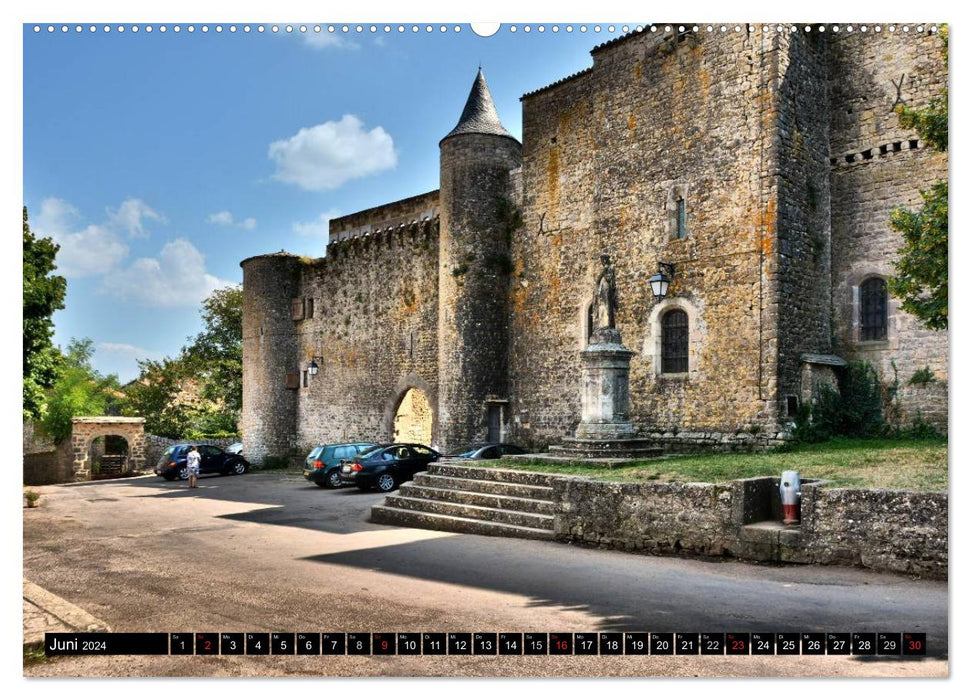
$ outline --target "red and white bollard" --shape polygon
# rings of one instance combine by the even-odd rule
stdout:
[[[786,471],[782,473],[780,481],[780,492],[783,509],[783,524],[788,525],[799,523],[800,518],[800,480],[798,472],[794,471]]]

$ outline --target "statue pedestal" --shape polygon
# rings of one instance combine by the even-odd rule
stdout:
[[[581,351],[582,373],[581,403],[582,411],[581,421],[576,430],[576,438],[587,440],[612,440],[633,438],[636,432],[629,420],[630,403],[629,396],[629,365],[634,353],[622,344],[620,333],[615,329],[599,329],[594,334],[589,345]]]
[[[663,451],[649,440],[636,437],[636,430],[630,421],[629,372],[630,361],[635,353],[624,346],[619,332],[615,329],[598,329],[592,337],[589,345],[581,351],[582,373],[581,402],[582,416],[574,436],[564,438],[560,445],[550,447],[550,454],[556,457],[599,460],[605,462],[626,459],[659,457]]]

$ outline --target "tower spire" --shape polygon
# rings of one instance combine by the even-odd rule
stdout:
[[[458,123],[444,138],[462,134],[486,134],[512,137],[501,122],[480,65],[468,98]]]

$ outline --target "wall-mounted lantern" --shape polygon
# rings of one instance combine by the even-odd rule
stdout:
[[[666,297],[671,283],[675,274],[675,265],[670,263],[660,262],[658,264],[659,271],[649,279],[652,292],[656,300],[660,301]]]
[[[310,376],[316,376],[319,370],[319,366],[316,362],[316,358],[312,358],[309,363],[307,367]]]

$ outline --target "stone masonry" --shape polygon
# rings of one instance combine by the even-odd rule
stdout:
[[[942,40],[931,30],[889,33],[776,32],[775,26],[751,25],[738,32],[635,32],[593,48],[591,68],[522,96],[523,144],[503,129],[481,71],[457,126],[440,143],[442,189],[334,219],[325,258],[310,259],[279,253],[244,260],[244,439],[246,454],[255,461],[321,442],[392,439],[397,408],[410,388],[422,392],[432,412],[432,444],[447,450],[492,435],[539,450],[574,432],[581,418],[581,350],[588,344],[590,295],[603,253],[616,260],[617,326],[633,355],[629,377],[630,421],[642,436],[679,449],[757,449],[786,440],[794,413],[817,380],[833,382],[847,360],[870,359],[887,385],[897,379],[900,422],[919,417],[947,429],[947,334],[925,330],[890,298],[887,340],[860,342],[859,287],[867,278],[888,276],[901,239],[887,224],[893,206],[919,204],[919,191],[947,174],[947,159],[898,126],[895,104],[925,105],[947,82]],[[688,316],[687,372],[661,372],[664,315],[677,308]],[[673,283],[664,301],[654,300],[648,282],[661,262],[674,264]]]

